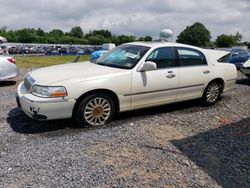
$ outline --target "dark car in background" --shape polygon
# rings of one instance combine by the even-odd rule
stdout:
[[[78,49],[75,47],[69,47],[68,50],[68,55],[77,55],[78,53]]]
[[[235,64],[238,70],[239,69],[240,69],[247,60],[249,59],[250,55],[248,51],[241,48],[233,48],[231,51],[229,61],[229,63]]]

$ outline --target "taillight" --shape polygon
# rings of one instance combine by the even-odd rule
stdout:
[[[16,64],[16,61],[14,57],[10,58],[7,58],[7,60],[11,63]]]

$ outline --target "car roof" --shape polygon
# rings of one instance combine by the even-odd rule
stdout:
[[[204,54],[215,62],[217,62],[217,60],[225,55],[230,53],[230,52],[223,50],[206,49],[197,47],[195,46],[178,43],[169,42],[163,41],[154,41],[150,42],[138,42],[126,43],[132,45],[144,46],[152,48],[161,47],[184,47],[198,50]]]
[[[191,48],[199,50],[201,50],[203,49],[195,46],[185,44],[177,43],[162,41],[153,41],[151,42],[135,42],[127,43],[125,44],[133,45],[144,46],[152,48],[153,46],[153,48],[156,47],[184,47]]]

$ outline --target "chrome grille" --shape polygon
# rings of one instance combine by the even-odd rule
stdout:
[[[32,77],[28,75],[28,76],[25,77],[24,82],[24,86],[27,91],[31,91],[30,90],[33,85],[35,81]]]

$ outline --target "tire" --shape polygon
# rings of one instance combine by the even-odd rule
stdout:
[[[219,100],[222,90],[222,86],[219,82],[215,81],[211,81],[213,82],[210,82],[204,91],[202,99],[202,103],[206,106],[209,106],[214,104]]]
[[[114,116],[115,114],[115,106],[114,102],[110,96],[104,93],[94,93],[94,94],[87,95],[89,96],[83,98],[83,99],[79,104],[73,116],[73,120],[77,123],[78,126],[101,126],[106,124],[110,122]]]

